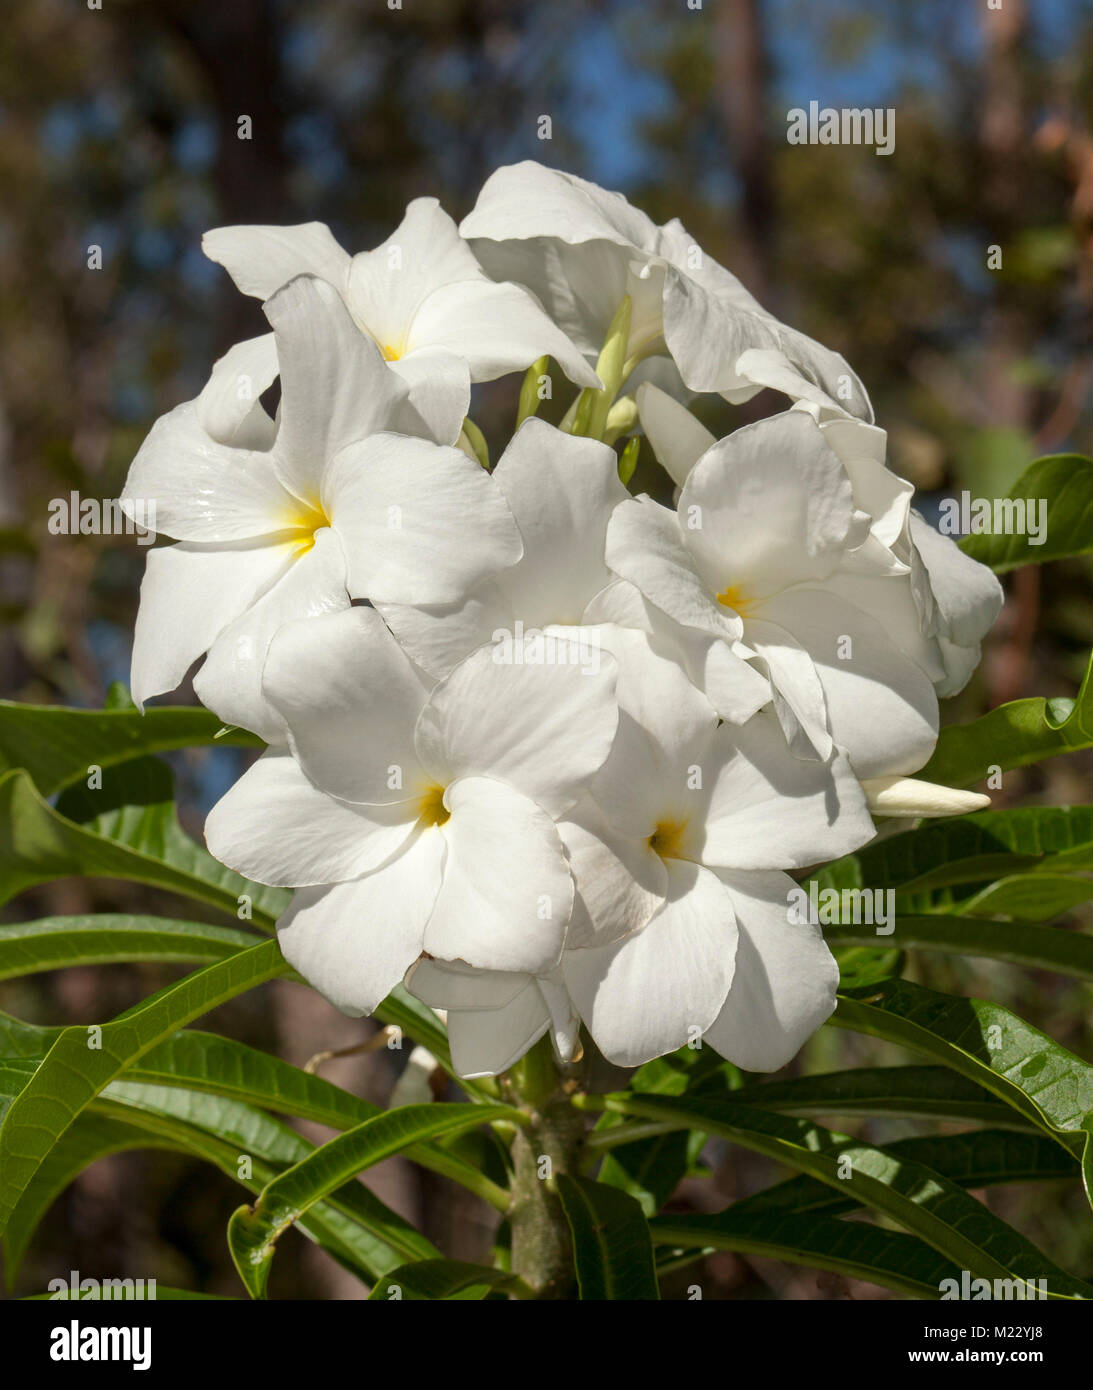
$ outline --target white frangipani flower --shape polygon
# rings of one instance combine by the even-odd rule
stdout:
[[[787,365],[779,354],[752,350],[741,356],[737,368],[755,384],[781,391],[794,401],[794,408],[812,414],[851,481],[855,506],[870,517],[870,536],[846,562],[872,573],[910,574],[914,611],[903,605],[900,627],[888,629],[898,645],[930,675],[940,698],[960,691],[980,661],[981,642],[997,618],[1003,603],[1002,587],[989,568],[965,556],[951,537],[942,536],[911,508],[914,487],[886,467],[886,432],[850,415],[836,402]],[[701,456],[716,442],[714,437],[680,402],[649,383],[637,389],[639,418],[661,463],[680,487]]]
[[[870,572],[855,563],[855,553],[869,536],[869,517],[856,509],[849,477],[817,424],[805,413],[790,411],[743,428],[711,447],[685,478],[677,513],[644,497],[623,503],[614,513],[608,531],[607,564],[669,619],[729,644],[743,641],[769,668],[776,707],[797,754],[827,759],[833,743],[847,751],[859,778],[913,772],[929,758],[937,733],[937,703],[929,675],[890,640],[889,631],[916,630],[914,606],[906,577]]]
[[[674,221],[659,227],[619,195],[530,162],[496,171],[459,230],[433,198],[411,202],[401,226],[377,249],[350,257],[324,225],[228,227],[209,232],[204,247],[245,293],[262,298],[273,332],[235,346],[216,363],[200,396],[158,422],[131,468],[124,505],[155,501],[157,527],[178,544],[150,552],[134,649],[133,690],[138,703],[173,687],[204,653],[194,688],[223,720],[255,730],[272,745],[208,815],[206,839],[217,858],[252,879],[296,890],[277,928],[286,960],[347,1014],[370,1013],[400,982],[446,1021],[455,1070],[467,1077],[501,1074],[545,1036],[563,1065],[579,1057],[582,1025],[611,1063],[632,1067],[699,1039],[749,1071],[782,1067],[833,1011],[838,971],[817,923],[801,919],[792,873],[849,853],[906,819],[978,810],[988,798],[916,779],[936,741],[938,698],[966,681],[1001,599],[997,582],[912,511],[912,486],[891,472],[864,388],[840,357],[773,318]],[[491,471],[468,410],[471,384],[524,368],[549,353],[580,388],[558,427],[526,418]],[[764,388],[787,396],[791,408],[718,441],[685,405],[696,391],[742,402]],[[676,507],[628,494],[613,444],[640,425],[677,487]],[[273,418],[262,398],[279,376],[281,403]],[[406,1093],[433,1064],[408,1069]]]
[[[433,197],[411,201],[400,227],[376,249],[350,256],[321,222],[290,226],[232,226],[210,230],[202,240],[206,256],[224,266],[242,292],[265,300],[298,274],[317,275],[337,289],[359,329],[375,341],[393,370],[409,387],[409,408],[395,426],[409,433],[423,433],[441,444],[455,444],[468,409],[471,382],[486,381],[527,366],[548,353],[579,386],[596,386],[601,383],[575,347],[523,288],[490,280],[459,235],[454,222]]]
[[[369,1013],[423,952],[482,969],[548,975],[559,962],[573,900],[572,877],[554,820],[573,805],[609,753],[617,727],[614,662],[605,653],[594,674],[569,661],[550,666],[497,662],[495,647],[480,648],[433,689],[398,646],[375,609],[357,608],[282,628],[269,647],[263,689],[288,726],[291,754],[270,749],[209,813],[205,837],[220,860],[260,881],[299,888],[278,928],[285,958],[347,1014]]]
[[[885,569],[894,574],[907,574],[910,568],[892,552],[906,538],[913,487],[885,466],[886,434],[882,429],[851,416],[805,379],[785,366],[779,354],[752,349],[740,358],[741,371],[759,386],[769,386],[791,395],[796,407],[816,418],[826,441],[844,467],[852,487],[855,509],[869,516],[869,537],[855,553],[854,562],[874,572]],[[680,488],[696,463],[718,440],[683,404],[650,382],[640,386],[635,396],[641,424],[660,462]]]
[[[149,552],[133,652],[132,691],[137,704],[177,686],[192,663],[206,651],[210,653],[195,683],[200,698],[222,718],[273,740],[280,737],[280,723],[260,692],[260,673],[271,636],[285,622],[349,606],[351,598],[382,598],[407,602],[456,601],[485,576],[518,560],[523,549],[510,510],[491,478],[459,450],[388,432],[408,387],[386,367],[375,344],[356,329],[338,295],[326,282],[305,275],[270,298],[265,309],[273,326],[282,385],[280,421],[267,448],[219,443],[202,426],[202,415],[230,434],[231,410],[217,388],[167,414],[153,428],[131,466],[122,500],[155,499],[158,529],[182,543]],[[250,410],[233,433],[253,439],[264,427]]]
[[[770,315],[727,270],[702,252],[677,219],[659,228],[620,194],[609,192],[581,178],[527,161],[496,170],[485,183],[475,207],[459,226],[488,272],[499,280],[517,281],[532,291],[567,335],[594,361],[622,298],[631,296],[632,312],[628,358],[666,352],[672,357],[685,386],[691,391],[720,393],[732,401],[745,401],[761,388],[737,370],[736,361],[750,347],[771,350],[811,376],[861,418],[873,418],[865,390],[844,359]]]
[[[792,922],[787,907],[794,883],[783,871],[852,851],[874,835],[863,795],[844,755],[835,751],[825,764],[794,759],[774,715],[760,712],[740,728],[719,722],[711,706],[674,664],[654,654],[641,634],[604,627],[600,636],[618,662],[619,733],[610,755],[590,784],[589,797],[611,830],[611,842],[598,857],[589,851],[599,824],[587,814],[588,801],[580,801],[560,827],[569,849],[579,895],[562,965],[566,986],[598,1046],[613,1063],[632,1067],[703,1036],[718,1052],[750,1070],[772,1070],[784,1064],[833,1010],[838,971],[817,926]],[[645,888],[645,921],[635,911],[635,894],[619,892],[602,864],[609,851]]]

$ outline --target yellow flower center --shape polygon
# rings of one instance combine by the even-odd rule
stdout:
[[[443,800],[445,788],[437,784],[431,784],[418,799],[418,822],[424,826],[442,826],[450,817],[450,813]]]
[[[686,858],[683,852],[683,839],[687,824],[686,819],[679,821],[667,819],[658,822],[653,834],[649,836],[647,842],[650,848],[662,858]]]
[[[381,344],[381,351],[386,361],[394,361],[399,360],[402,354],[399,349],[389,344]]]
[[[317,531],[332,524],[321,503],[317,500],[297,500],[285,514],[284,523],[285,529],[298,533],[292,540],[295,548],[296,559],[305,554],[313,548]]]
[[[717,602],[731,609],[742,617],[746,616],[748,611],[755,601],[744,592],[741,586],[734,584],[730,584],[722,592],[717,595]]]

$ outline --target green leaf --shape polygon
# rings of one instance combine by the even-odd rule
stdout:
[[[78,916],[52,917],[0,927],[0,980],[69,966],[138,961],[173,962],[203,962],[223,959],[256,943],[255,934],[232,928],[189,921],[113,914],[95,914]]]
[[[519,1297],[529,1297],[532,1293],[521,1280],[503,1271],[486,1266],[444,1259],[435,1259],[402,1266],[383,1276],[373,1288],[368,1301],[416,1301],[481,1300],[493,1290],[514,1293]]]
[[[28,1086],[13,1100],[0,1127],[0,1230],[4,1229],[9,1215],[54,1143],[94,1097],[127,1068],[173,1032],[231,998],[288,971],[276,942],[270,939],[190,975],[97,1030],[74,1025],[61,1031]]]
[[[124,1121],[88,1110],[80,1117],[51,1149],[11,1214],[4,1236],[5,1272],[8,1289],[12,1288],[32,1237],[46,1212],[60,1194],[89,1165],[108,1155],[140,1149],[178,1150],[179,1145],[170,1139],[150,1136],[147,1132]]]
[[[581,1301],[659,1300],[659,1291],[648,1225],[639,1203],[622,1191],[582,1178],[559,1174],[556,1179],[558,1192],[572,1235],[576,1269]]]
[[[180,1086],[244,1100],[284,1114],[310,1120],[342,1130],[382,1112],[368,1102],[320,1077],[237,1041],[188,1028],[164,1040],[126,1069],[125,1078],[157,1084]],[[465,1187],[499,1211],[508,1209],[509,1193],[460,1155],[434,1143],[409,1147],[404,1157]],[[0,1058],[41,1058],[53,1045],[64,1029],[27,1024],[0,1012]],[[0,1090],[0,1117],[3,1113],[4,1097]]]
[[[918,828],[877,841],[830,864],[804,881],[805,887],[814,880],[820,888],[894,888],[905,894],[962,883],[983,883],[1014,872],[1057,873],[1093,868],[1093,806],[1061,807],[1033,806],[1001,811],[988,811],[928,822]]]
[[[869,984],[901,974],[904,964],[904,954],[902,950],[873,947],[845,946],[833,951],[839,970],[841,987],[848,988]]]
[[[1049,455],[1035,461],[1020,477],[1007,494],[1008,498],[1047,503],[1042,543],[1033,545],[1031,535],[1018,533],[970,534],[960,541],[961,549],[972,558],[1001,572],[1032,563],[1040,563],[1093,552],[1093,460],[1076,454]]]
[[[921,1165],[966,1189],[1024,1182],[1069,1179],[1079,1176],[1077,1161],[1045,1134],[983,1129],[958,1135],[913,1137],[884,1144],[884,1153]],[[734,1210],[751,1214],[777,1210],[835,1215],[855,1209],[858,1204],[851,1196],[839,1194],[823,1183],[803,1175],[771,1187],[733,1204]]]
[[[1090,1129],[1093,1110],[1093,1068],[1002,1006],[981,1000],[944,995],[901,979],[842,994],[830,1023],[899,1044],[948,1067],[992,1092],[1082,1160],[1086,1192],[1093,1204],[1093,1167],[1090,1160]]]
[[[632,1096],[625,1094],[605,1098],[605,1105],[626,1114],[658,1120],[676,1119],[681,1125],[700,1129],[785,1163],[833,1188],[841,1197],[847,1196],[884,1214],[924,1240],[959,1269],[968,1269],[975,1277],[1029,1280],[1048,1279],[1051,1298],[1093,1298],[1093,1289],[1052,1264],[1040,1250],[953,1183],[923,1165],[817,1126],[809,1121],[741,1105],[734,1100],[711,1100],[698,1096],[677,1097]]]
[[[943,1279],[960,1280],[961,1269],[915,1236],[884,1230],[866,1223],[790,1213],[737,1214],[733,1206],[718,1214],[672,1215],[654,1218],[649,1225],[655,1245],[674,1247],[660,1268],[672,1268],[682,1255],[688,1263],[708,1250],[724,1250],[773,1258],[864,1280],[915,1298],[938,1299]]]
[[[976,1082],[945,1067],[899,1066],[876,1068],[861,1068],[749,1085],[731,1094],[742,1103],[799,1115],[851,1116],[856,1115],[887,1115],[1027,1128],[1030,1122]]]
[[[1093,938],[1082,933],[1041,926],[939,913],[932,915],[896,915],[894,939],[904,948],[923,948],[942,952],[1004,960],[1027,968],[1056,971],[1082,980],[1093,981]],[[824,934],[829,944],[877,940],[873,925],[848,923],[825,927]]]
[[[287,1166],[314,1151],[314,1147],[287,1126],[245,1103],[183,1090],[136,1084],[128,1081],[112,1083],[79,1117],[51,1150],[11,1215],[5,1235],[7,1277],[10,1287],[40,1218],[67,1184],[92,1162],[108,1153],[145,1148],[173,1149],[212,1163],[228,1176],[256,1192]],[[367,1283],[409,1258],[429,1258],[437,1252],[422,1236],[359,1184],[351,1184],[311,1211],[300,1228]],[[6,1075],[0,1071],[0,1086],[14,1096],[34,1074],[34,1063],[11,1064]],[[242,1178],[239,1159],[244,1155],[251,1161],[252,1175]]]
[[[969,787],[986,778],[992,766],[1004,770],[1025,766],[1053,756],[1093,746],[1093,658],[1092,654],[1076,699],[1031,697],[1002,704],[969,724],[949,726],[941,731],[933,756],[917,776],[956,787]]]
[[[1093,897],[1093,879],[1069,875],[1054,875],[1047,873],[1013,875],[996,881],[973,895],[954,904],[951,910],[965,916],[1006,916],[1032,922],[1053,920]]]
[[[670,1132],[632,1141],[612,1148],[605,1158],[597,1177],[597,1184],[617,1188],[635,1200],[645,1216],[652,1216],[666,1202],[689,1171],[691,1154],[689,1134],[685,1131],[675,1130]]]
[[[345,1130],[383,1112],[380,1108],[328,1081],[259,1050],[219,1035],[187,1029],[164,1041],[126,1071],[126,1078],[171,1086],[181,1086],[239,1099],[278,1112]],[[469,1189],[499,1210],[507,1210],[509,1195],[461,1157],[436,1144],[418,1144],[407,1149],[404,1157]]]
[[[201,707],[150,707],[143,716],[135,707],[97,711],[54,706],[41,706],[0,699],[0,773],[17,768],[26,768],[40,792],[47,797],[73,782],[87,778],[90,767],[110,768],[142,755],[214,743],[260,748],[265,746],[256,736],[237,729],[217,740],[222,721]]]
[[[24,770],[0,776],[0,904],[32,886],[60,877],[79,876],[118,878],[148,884],[210,905],[236,917],[240,896],[249,899],[254,922],[270,927],[290,901],[287,891],[256,884],[223,867],[181,829],[174,804],[170,768],[151,759],[132,772],[125,793],[133,799],[120,806],[111,805],[113,791],[85,792],[85,797],[102,796],[103,815],[86,824],[77,824],[50,806],[42,797]],[[144,785],[133,785],[138,777]]]
[[[496,1119],[523,1119],[512,1107],[452,1103],[409,1106],[380,1114],[330,1141],[266,1186],[253,1206],[240,1206],[228,1223],[228,1243],[238,1271],[252,1297],[264,1298],[277,1237],[318,1201],[362,1171],[416,1143]]]
[[[283,1122],[244,1102],[182,1089],[153,1086],[123,1080],[113,1083],[96,1103],[96,1108],[170,1139],[211,1162],[252,1191],[259,1191],[291,1166],[305,1161],[319,1150]],[[439,1254],[433,1245],[361,1183],[348,1179],[314,1205],[299,1224],[366,1281],[410,1259],[431,1258]],[[239,1179],[239,1157],[260,1158],[264,1166],[249,1179]]]

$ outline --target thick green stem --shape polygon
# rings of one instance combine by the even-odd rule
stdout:
[[[530,1120],[513,1138],[512,1155],[514,1167],[509,1214],[511,1233],[511,1270],[534,1289],[539,1299],[561,1299],[571,1295],[574,1278],[573,1262],[568,1224],[551,1179],[559,1172],[570,1174],[579,1172],[578,1155],[585,1123],[564,1092],[548,1039],[543,1038],[505,1078],[504,1087],[508,1099],[526,1112]]]

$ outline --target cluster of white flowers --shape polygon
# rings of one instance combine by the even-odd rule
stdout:
[[[157,422],[131,467],[124,504],[154,497],[161,529],[178,542],[149,552],[134,646],[132,684],[137,703],[175,688],[198,657],[197,693],[224,722],[257,732],[271,746],[209,814],[206,841],[220,861],[256,880],[297,890],[278,928],[285,958],[343,1011],[366,1014],[399,982],[447,1017],[455,1066],[465,1076],[500,1072],[548,1032],[562,1061],[576,1055],[582,1023],[608,1059],[629,1067],[699,1039],[748,1070],[780,1068],[832,1011],[838,971],[818,928],[788,909],[795,871],[856,849],[876,833],[872,816],[959,812],[983,800],[913,780],[936,741],[939,699],[966,683],[1002,599],[996,580],[910,510],[910,486],[885,468],[885,442],[860,381],[840,357],[773,318],[674,221],[659,228],[621,196],[527,162],[495,172],[460,228],[430,199],[416,200],[389,241],[350,257],[323,225],[227,227],[207,234],[204,247],[245,293],[261,298],[273,333],[238,345],[217,363],[203,392]],[[475,457],[469,388],[550,356],[580,392],[560,429],[527,417],[491,472]],[[767,386],[790,398],[791,408],[716,441],[686,408],[698,392],[741,402]],[[678,488],[676,508],[627,492],[611,440],[640,427]],[[258,399],[279,376],[281,403],[273,420]]]

